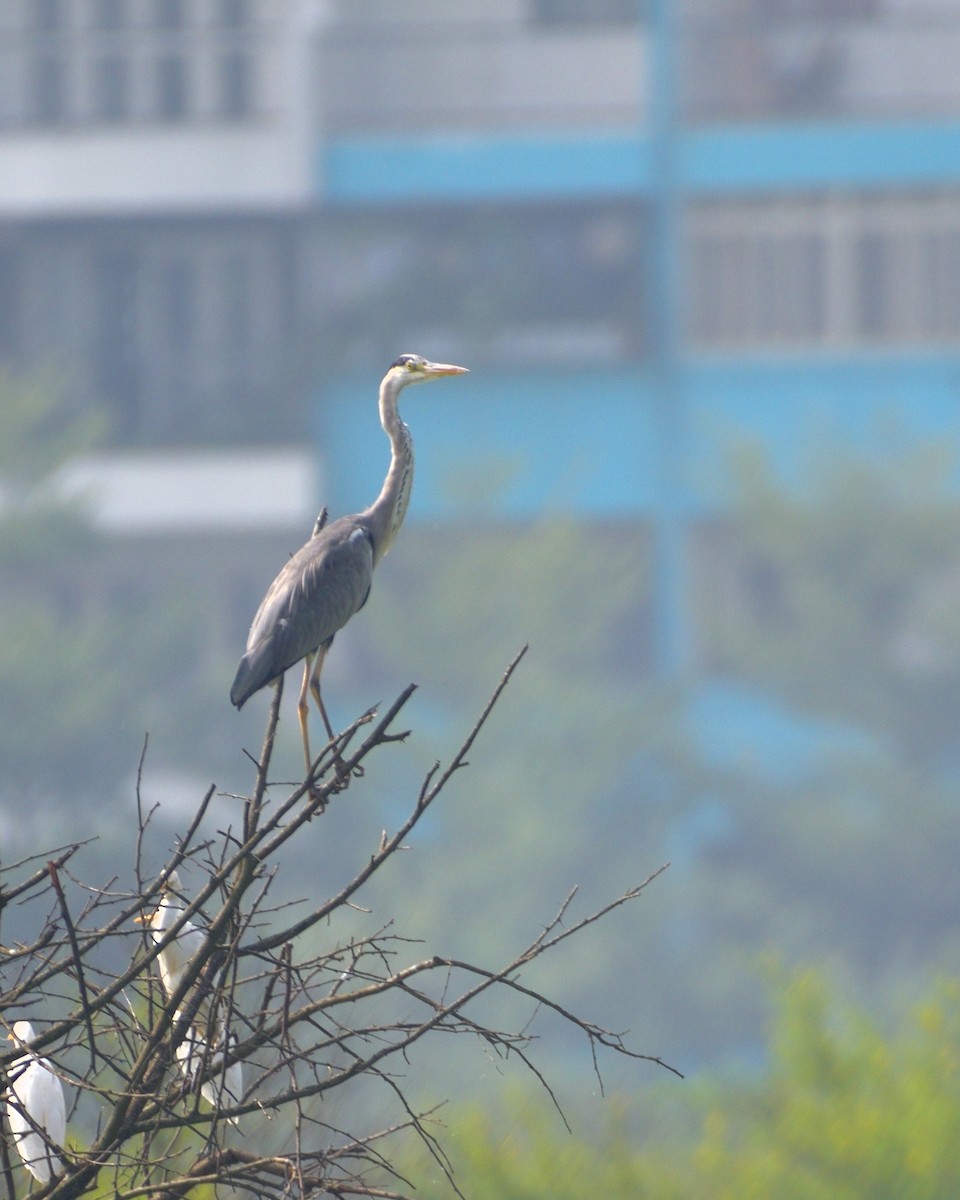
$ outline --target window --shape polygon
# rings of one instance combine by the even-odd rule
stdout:
[[[857,287],[857,307],[859,330],[866,338],[878,338],[890,332],[889,300],[891,295],[890,252],[890,239],[879,231],[868,231],[858,239],[855,256]]]
[[[323,337],[347,354],[387,353],[389,345],[422,341],[423,333],[468,328],[486,352],[519,361],[628,360],[641,354],[648,328],[642,291],[643,213],[637,204],[602,203],[474,207],[422,211],[332,220],[321,251],[327,255]],[[361,327],[384,339],[378,352],[356,337]]]
[[[207,426],[205,417],[197,418],[198,383],[196,365],[201,337],[198,286],[198,265],[196,259],[179,253],[159,262],[152,292],[156,302],[150,323],[153,343],[154,365],[150,379],[151,394],[150,401],[155,425],[181,437],[187,428],[197,435]]]
[[[132,251],[121,249],[108,249],[96,255],[93,265],[93,338],[92,351],[93,380],[100,397],[110,406],[114,416],[112,432],[119,437],[130,436],[139,430],[140,374],[136,345],[136,313],[139,278],[138,263]]]
[[[183,0],[155,0],[154,23],[159,29],[176,30],[181,29],[185,23],[185,16]]]
[[[123,27],[127,13],[126,5],[129,0],[97,0],[94,16],[95,23],[98,28],[105,31],[117,30]]]
[[[251,80],[252,66],[250,56],[243,51],[234,51],[222,56],[220,67],[221,112],[225,116],[232,118],[241,118],[249,115],[252,110],[252,91]]]
[[[183,118],[187,111],[187,88],[186,65],[182,55],[170,54],[158,58],[156,66],[156,110],[159,117],[164,120],[178,120]]]
[[[196,274],[193,264],[185,258],[172,258],[162,266],[159,275],[159,322],[161,336],[169,351],[179,357],[185,356],[195,337],[197,326],[196,299]]]
[[[933,230],[924,236],[922,250],[924,258],[923,273],[928,285],[922,291],[923,322],[935,339],[955,340],[960,338],[960,227],[951,229]]]
[[[12,361],[17,357],[19,338],[21,293],[22,289],[22,264],[20,256],[11,246],[0,247],[0,278],[3,282],[0,288],[0,360]]]
[[[829,219],[834,209],[815,200],[774,200],[767,202],[706,203],[692,208],[688,214],[689,307],[691,336],[699,345],[798,345],[837,337],[839,330],[829,328],[830,314],[831,263],[836,264],[836,247],[832,240],[838,225]]]
[[[920,344],[960,339],[960,193],[893,194],[834,194],[753,202],[737,201],[691,205],[687,214],[691,335],[700,346]]]
[[[34,28],[39,32],[48,33],[58,32],[63,27],[63,10],[61,0],[32,0],[30,7],[32,11]]]
[[[224,345],[228,362],[228,373],[238,377],[245,376],[253,351],[252,342],[254,331],[252,299],[252,280],[251,263],[245,255],[233,254],[225,261],[222,278],[223,304]]]
[[[129,117],[129,78],[127,61],[119,56],[113,55],[102,58],[95,64],[94,79],[94,102],[96,115],[106,121],[118,122]]]
[[[822,334],[824,280],[822,246],[818,237],[787,233],[780,236],[760,237],[755,244],[756,320],[757,331],[761,340],[806,341]]]
[[[219,20],[222,25],[233,28],[239,28],[245,25],[250,21],[249,0],[220,0],[219,7]]]
[[[66,117],[65,84],[65,62],[60,55],[51,53],[38,55],[34,60],[32,74],[32,114],[36,122],[47,125],[60,123]]]

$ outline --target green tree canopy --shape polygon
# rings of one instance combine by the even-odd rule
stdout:
[[[469,1107],[453,1121],[449,1146],[461,1191],[475,1200],[574,1200],[597,1194],[609,1200],[741,1200],[745,1197],[786,1200],[944,1200],[960,1192],[960,980],[942,981],[889,1033],[864,1011],[841,1003],[818,971],[805,970],[782,977],[776,987],[775,1015],[770,1034],[770,1065],[760,1078],[746,1083],[720,1079],[698,1085],[661,1083],[636,1090],[618,1116],[585,1133],[576,1123],[569,1134],[553,1110],[517,1097],[499,1119]],[[441,1195],[424,1167],[426,1200]]]

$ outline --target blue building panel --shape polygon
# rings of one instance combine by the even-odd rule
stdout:
[[[628,131],[595,131],[588,136],[573,134],[426,136],[406,138],[354,138],[334,140],[321,147],[317,163],[317,190],[328,203],[368,204],[566,198],[587,195],[628,195],[641,193],[649,187],[650,154],[645,140]]]
[[[463,379],[412,389],[404,395],[403,412],[414,433],[418,470],[409,520],[530,519],[546,513],[569,512],[596,518],[638,517],[657,520],[669,502],[659,491],[665,476],[660,438],[669,425],[679,456],[683,511],[688,518],[722,511],[729,493],[730,465],[739,447],[758,446],[785,480],[801,487],[818,458],[849,452],[893,461],[912,445],[948,440],[960,449],[960,356],[888,358],[696,360],[680,372],[680,409],[664,421],[652,375],[639,369],[550,370],[489,377],[478,371]],[[373,500],[385,474],[390,450],[377,424],[373,379],[345,378],[318,396],[318,437],[330,494],[320,498],[334,514],[361,509]]]
[[[833,358],[787,358],[722,361],[700,359],[688,365],[685,375],[690,414],[686,458],[696,504],[709,506],[722,505],[728,482],[728,468],[738,446],[758,445],[783,480],[801,489],[817,460],[847,454],[893,462],[912,446],[948,441],[960,449],[960,357],[954,354],[889,356],[877,354]]]
[[[654,435],[651,405],[639,373],[628,368],[595,372],[549,371],[489,378],[478,372],[466,378],[412,389],[403,396],[402,412],[413,433],[416,451],[416,481],[409,519],[532,518],[549,511],[628,516],[654,507]],[[339,381],[318,398],[320,450],[325,462],[331,512],[354,511],[372,502],[385,474],[389,453],[387,441],[378,428],[372,381],[352,378]]]
[[[414,202],[467,202],[646,196],[653,184],[651,137],[643,132],[608,130],[584,135],[555,133],[336,139],[319,147],[316,163],[316,190],[327,203],[400,204]],[[960,122],[935,122],[754,124],[680,131],[677,135],[678,188],[687,195],[835,188],[900,188],[956,183],[960,178]]]
[[[680,171],[684,186],[689,192],[713,194],[848,187],[860,189],[910,187],[951,183],[960,179],[960,123],[954,122],[870,122],[755,124],[686,131],[679,138]]]

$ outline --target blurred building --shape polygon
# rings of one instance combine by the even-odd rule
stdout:
[[[404,349],[465,362],[474,374],[416,425],[421,454],[416,512],[436,517],[464,504],[527,516],[558,506],[601,518],[647,519],[656,538],[664,614],[705,552],[726,452],[751,435],[789,468],[821,438],[867,444],[881,415],[894,411],[906,438],[957,433],[960,370],[960,12],[942,0],[403,0],[3,0],[0,16],[0,355],[22,365],[53,361],[66,371],[79,401],[107,406],[117,449],[319,444],[330,477],[324,495],[335,511],[368,502],[382,477],[384,449],[370,429],[370,400],[383,366]],[[674,662],[696,650],[682,627],[660,636]]]
[[[319,179],[328,203],[343,206],[345,226],[357,232],[348,280],[367,273],[337,339],[365,365],[383,350],[372,340],[384,329],[392,344],[435,346],[476,368],[471,380],[417,425],[425,471],[418,482],[419,511],[443,512],[480,449],[513,472],[495,471],[503,510],[528,515],[563,506],[604,520],[626,516],[647,521],[656,550],[657,596],[647,661],[671,668],[703,662],[689,597],[735,595],[750,583],[728,577],[718,545],[728,456],[745,438],[757,442],[796,479],[815,457],[853,443],[864,453],[960,433],[960,76],[960,12],[939,0],[517,0],[449,6],[422,0],[403,7],[368,0],[334,6],[320,49],[324,122]],[[344,375],[323,426],[333,468],[365,440],[353,433],[358,387]],[[335,478],[348,505],[362,499],[347,475]]]
[[[195,594],[211,594],[208,645],[232,656],[280,546],[295,548],[309,530],[317,488],[314,450],[308,443],[300,325],[307,308],[303,269],[304,225],[318,209],[312,169],[318,136],[315,76],[315,5],[280,0],[3,0],[0,4],[0,360],[17,368],[53,368],[76,404],[105,412],[111,451],[64,473],[64,489],[84,496],[113,550],[110,568],[99,578],[78,582],[77,604],[96,604],[99,589],[137,599],[150,592],[150,577],[182,578]]]
[[[288,348],[301,303],[297,265],[300,224],[313,199],[309,166],[317,135],[310,92],[310,31],[300,27],[297,5],[225,0],[3,0],[0,20],[0,352],[23,364],[52,361],[65,370],[82,400],[106,406],[117,445],[163,445],[293,439],[298,423],[282,406],[269,418],[277,392],[290,389],[293,371]]]

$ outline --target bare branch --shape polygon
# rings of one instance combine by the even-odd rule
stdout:
[[[588,914],[574,918],[575,888],[523,949],[498,968],[426,952],[387,917],[375,932],[358,937],[352,917],[371,878],[385,871],[456,773],[468,766],[467,757],[527,650],[524,646],[509,666],[448,764],[430,767],[398,827],[355,863],[350,878],[331,896],[303,907],[272,900],[271,886],[284,865],[283,853],[358,786],[365,762],[408,736],[396,723],[415,689],[408,687],[381,713],[365,711],[324,747],[300,783],[270,783],[282,689],[274,691],[250,795],[238,798],[237,827],[201,835],[216,791],[209,788],[153,881],[143,881],[144,846],[156,833],[139,794],[148,742],[143,743],[136,779],[138,834],[133,850],[134,891],[73,881],[86,897],[81,911],[70,911],[59,874],[81,845],[64,848],[39,871],[31,858],[6,871],[0,906],[15,899],[45,911],[33,943],[3,950],[8,977],[0,982],[1,1010],[48,1011],[54,1018],[36,1030],[35,1053],[42,1053],[73,1098],[80,1126],[93,1130],[86,1148],[69,1152],[63,1174],[38,1188],[35,1200],[74,1200],[96,1187],[122,1200],[180,1200],[202,1186],[225,1184],[266,1200],[288,1190],[304,1197],[376,1197],[405,1200],[416,1190],[397,1167],[396,1144],[417,1138],[458,1196],[452,1169],[431,1123],[404,1091],[403,1068],[422,1040],[442,1036],[480,1041],[485,1051],[530,1073],[566,1122],[558,1096],[537,1059],[532,1021],[549,1013],[585,1039],[602,1089],[599,1055],[610,1053],[677,1069],[628,1045],[625,1035],[604,1028],[520,976],[542,955],[563,953],[567,943],[642,894],[665,867]],[[391,1117],[376,1128],[341,1129],[329,1124],[329,1097],[352,1084],[377,1090]],[[480,1019],[476,1002],[489,993],[520,1000],[527,1016],[517,1025]],[[8,1200],[14,1200],[17,1166],[0,1159]],[[16,1048],[0,1054],[0,1067],[23,1053]],[[185,895],[178,872],[194,876]]]

